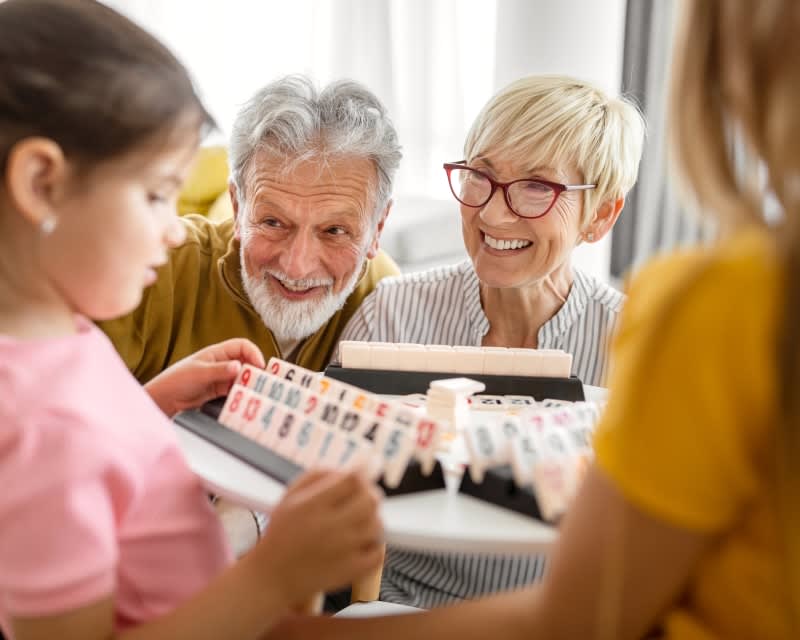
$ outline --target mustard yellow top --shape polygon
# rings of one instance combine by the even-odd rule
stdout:
[[[243,286],[240,273],[239,244],[233,237],[233,219],[215,223],[197,214],[182,217],[187,229],[187,238],[183,245],[171,251],[168,263],[160,269],[158,281],[145,291],[142,302],[133,313],[120,319],[99,323],[100,328],[108,335],[128,367],[143,384],[171,364],[205,346],[233,337],[247,337],[260,348],[266,359],[275,356],[287,358],[287,354],[281,354],[274,338],[250,303]],[[342,330],[356,309],[382,278],[399,273],[396,264],[385,254],[379,253],[367,266],[364,274],[342,308],[320,329],[302,343],[295,360],[297,364],[312,370],[322,370],[331,358]]]
[[[612,356],[611,397],[596,437],[597,462],[628,500],[652,516],[687,530],[710,534],[717,539],[697,566],[687,585],[685,597],[667,612],[663,621],[667,639],[754,638],[765,640],[789,638],[788,590],[782,579],[776,516],[774,468],[777,404],[776,336],[781,314],[782,274],[772,243],[765,233],[746,229],[711,252],[689,254],[658,260],[639,274],[632,285]]]

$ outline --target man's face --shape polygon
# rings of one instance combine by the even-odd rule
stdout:
[[[371,161],[361,158],[340,158],[324,162],[317,160],[303,162],[287,173],[283,171],[284,163],[264,153],[256,153],[245,177],[245,194],[238,194],[231,188],[236,218],[236,235],[241,241],[242,274],[246,292],[267,327],[280,339],[302,339],[314,333],[341,307],[358,282],[365,259],[375,257],[381,225],[375,226],[373,189],[377,179],[375,168]]]

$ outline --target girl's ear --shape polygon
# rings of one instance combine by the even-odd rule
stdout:
[[[7,195],[13,208],[36,227],[51,225],[57,218],[57,204],[59,196],[64,192],[68,173],[68,166],[61,147],[50,139],[39,137],[30,137],[22,140],[14,145],[8,155],[4,179]]]
[[[625,204],[625,197],[603,202],[596,210],[591,220],[584,228],[582,232],[582,240],[589,242],[596,242],[603,238],[613,227],[617,220]]]

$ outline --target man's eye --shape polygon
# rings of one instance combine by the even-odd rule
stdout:
[[[281,226],[281,222],[274,218],[264,218],[266,219],[262,220],[262,225],[273,228],[277,228]]]
[[[343,227],[337,226],[332,226],[325,230],[327,234],[336,236],[343,235],[347,233]]]
[[[168,198],[162,194],[154,193],[148,193],[148,199],[149,203],[154,204],[165,204],[168,200]]]

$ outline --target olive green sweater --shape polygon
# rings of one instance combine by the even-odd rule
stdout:
[[[141,304],[133,313],[115,320],[99,323],[100,328],[108,335],[128,367],[140,382],[146,382],[168,366],[203,347],[233,337],[244,337],[253,341],[261,350],[267,360],[272,356],[285,357],[289,354],[281,354],[276,341],[250,303],[243,287],[240,270],[239,243],[233,238],[233,220],[214,223],[200,216],[190,215],[183,218],[187,228],[186,242],[171,252],[169,262],[160,269],[158,281],[145,291]],[[364,274],[342,308],[315,333],[306,339],[295,352],[297,365],[313,370],[322,370],[331,358],[342,330],[356,309],[382,278],[398,273],[397,265],[385,254],[380,254],[369,262]]]

